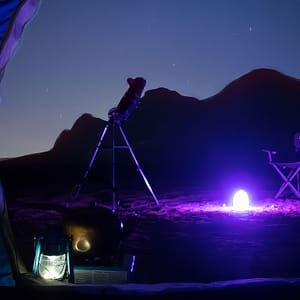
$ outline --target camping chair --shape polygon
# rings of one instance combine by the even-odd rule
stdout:
[[[275,155],[278,153],[276,151],[266,150],[264,148],[263,152],[266,152],[268,156],[269,165],[273,166],[282,179],[283,181],[278,191],[275,196],[276,199],[283,195],[284,192],[289,188],[296,198],[300,198],[300,186],[299,179],[300,165],[300,161],[290,162],[275,162],[273,159],[273,155]],[[300,133],[296,133],[294,136],[294,144],[296,152],[300,151]]]

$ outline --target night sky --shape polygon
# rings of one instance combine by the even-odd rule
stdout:
[[[8,63],[1,85],[0,126],[0,158],[20,156],[49,150],[62,130],[71,128],[77,118],[86,112],[106,120],[109,109],[116,106],[128,87],[126,78],[140,76],[148,80],[144,91],[161,87],[178,91],[181,95],[195,97],[200,100],[214,95],[223,89],[226,85],[240,76],[256,68],[272,68],[296,78],[300,78],[300,0],[275,1],[271,0],[236,1],[210,0],[44,0],[33,19],[26,27],[17,51]]]

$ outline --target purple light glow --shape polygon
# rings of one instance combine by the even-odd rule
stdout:
[[[232,204],[232,198],[225,199],[222,197],[216,197],[214,193],[209,193],[192,189],[191,193],[169,192],[160,195],[159,199],[161,204],[159,210],[153,203],[153,201],[149,201],[149,197],[145,197],[144,189],[141,193],[128,194],[124,194],[122,198],[122,205],[120,209],[120,213],[124,219],[128,216],[144,219],[155,217],[166,220],[187,223],[199,224],[215,222],[215,218],[221,215],[226,216],[245,217],[246,215],[250,218],[255,217],[262,218],[270,216],[283,216],[295,218],[300,218],[300,203],[299,199],[275,199],[272,197],[264,197],[257,199],[251,199],[251,204],[246,212],[240,212],[233,209]],[[32,222],[32,216],[36,216],[35,220],[43,220],[43,222],[49,222],[55,220],[60,221],[61,217],[60,213],[53,210],[42,210],[39,208],[25,207],[19,209],[15,216],[16,221],[22,220],[23,223]],[[111,209],[111,203],[98,201],[96,197],[90,196],[78,197],[79,201],[73,204],[73,208],[81,208],[90,207],[89,204],[93,201],[104,208]],[[60,196],[55,203],[62,203]],[[75,233],[73,237],[75,241]]]
[[[146,198],[144,194],[128,196],[123,199],[124,211],[121,208],[121,213],[125,216],[131,215],[131,216],[144,218],[155,215],[166,220],[173,220],[185,222],[197,222],[201,223],[206,222],[210,222],[216,216],[224,215],[245,217],[245,216],[262,218],[266,216],[275,215],[294,217],[300,217],[300,201],[297,199],[275,199],[269,196],[263,197],[259,197],[259,199],[253,198],[249,194],[250,202],[247,211],[239,211],[234,209],[232,204],[233,194],[227,199],[217,196],[213,193],[203,191],[193,190],[189,193],[184,193],[170,192],[160,195],[160,210],[153,206],[153,202]],[[192,216],[197,216],[196,221]]]

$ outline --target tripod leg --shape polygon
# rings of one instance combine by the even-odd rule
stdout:
[[[159,206],[159,202],[150,185],[139,164],[133,152],[132,148],[131,148],[123,130],[121,126],[119,125],[118,124],[119,129],[126,144],[135,163],[138,171],[139,171],[148,189],[152,195],[157,205],[158,206]]]
[[[117,206],[118,204],[116,194],[115,176],[115,147],[116,149],[115,140],[115,124],[113,124],[112,131],[112,176],[111,180],[112,186],[112,211],[114,214],[117,210]]]
[[[80,184],[76,185],[75,190],[73,193],[74,194],[74,198],[77,198],[86,179],[93,165],[95,159],[97,155],[99,149],[105,136],[105,135],[110,124],[108,123],[107,123],[104,128],[102,132],[99,140],[92,157],[89,163],[89,165],[85,173],[82,181]]]

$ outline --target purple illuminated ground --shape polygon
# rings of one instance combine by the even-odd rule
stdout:
[[[118,194],[121,202],[120,210],[126,234],[122,246],[125,252],[136,256],[135,271],[135,282],[140,283],[183,282],[205,282],[254,278],[295,278],[300,276],[300,200],[292,199],[274,199],[270,197],[265,197],[261,199],[251,199],[251,208],[245,212],[237,212],[232,209],[230,199],[219,199],[207,192],[193,190],[189,191],[175,191],[157,194],[160,204],[159,208],[145,190],[137,192],[125,192]],[[95,206],[94,211],[99,207],[111,207],[111,201],[102,201],[96,194],[80,195],[76,201],[72,201],[65,195],[58,196],[47,199],[33,198],[17,199],[18,204],[11,205],[9,209],[14,229],[19,243],[27,243],[23,250],[32,251],[32,239],[35,232],[42,224],[48,224],[59,222],[66,211],[74,209],[89,210],[92,202]]]

